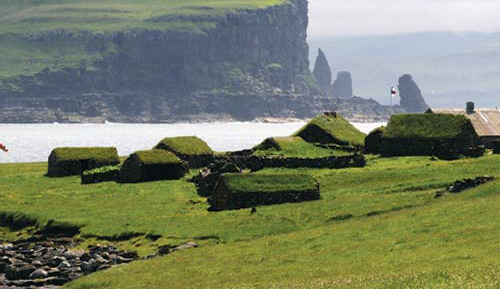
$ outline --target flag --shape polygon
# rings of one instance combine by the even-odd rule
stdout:
[[[0,150],[5,151],[3,152],[8,152],[8,149],[5,147],[6,146],[1,143],[0,144]]]
[[[397,93],[397,92],[394,86],[392,86],[391,89],[391,97],[396,97]]]

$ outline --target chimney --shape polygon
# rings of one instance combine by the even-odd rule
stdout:
[[[474,102],[467,102],[466,107],[466,112],[467,114],[471,114],[474,113],[475,107],[475,106]]]

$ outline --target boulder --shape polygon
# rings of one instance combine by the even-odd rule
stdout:
[[[48,277],[48,273],[44,270],[39,268],[40,269],[37,269],[30,274],[28,278],[31,279],[44,279]]]

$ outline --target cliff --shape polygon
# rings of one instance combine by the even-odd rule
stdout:
[[[248,119],[259,117],[291,117],[311,115],[313,110],[322,110],[313,99],[322,99],[321,91],[309,70],[307,37],[308,15],[307,0],[239,0],[228,2],[212,2],[200,0],[186,0],[182,5],[177,1],[158,1],[151,7],[132,1],[121,1],[119,6],[115,0],[90,0],[83,5],[81,0],[64,5],[55,0],[39,1],[28,0],[15,5],[8,1],[0,4],[0,48],[0,122],[99,122],[104,120],[126,122],[170,122],[183,120]]]
[[[398,87],[400,94],[401,99],[400,104],[404,109],[410,113],[422,113],[426,111],[430,107],[426,103],[423,97],[420,89],[413,79],[410,74],[405,74],[399,78],[399,83]]]

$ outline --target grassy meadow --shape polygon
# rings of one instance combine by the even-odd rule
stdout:
[[[242,9],[256,9],[268,6],[282,4],[287,0],[216,0],[212,1],[192,0],[146,0],[142,1],[126,0],[47,0],[43,1],[33,0],[0,0],[0,33],[36,33],[49,30],[79,30],[84,29],[88,31],[100,32],[124,30],[138,28],[145,28],[169,30],[195,30],[211,24],[211,20],[196,22],[168,18],[173,15],[220,15]]]
[[[66,288],[459,288],[496,288],[500,286],[498,253],[500,226],[500,180],[495,181],[460,194],[446,194],[439,199],[434,196],[456,180],[484,175],[500,176],[500,156],[489,155],[478,159],[462,159],[454,161],[435,161],[428,157],[381,158],[369,155],[367,167],[334,170],[322,169],[266,169],[258,173],[305,173],[314,176],[320,182],[322,199],[318,201],[261,207],[252,215],[249,209],[209,213],[206,199],[197,196],[194,185],[183,180],[133,184],[106,183],[82,186],[79,177],[54,179],[45,177],[46,163],[0,165],[0,212],[21,213],[37,221],[40,228],[50,219],[81,226],[82,245],[112,242],[124,249],[137,251],[142,255],[152,254],[161,245],[177,245],[189,241],[196,241],[201,247],[145,261],[140,261],[94,274],[67,284]],[[10,240],[27,236],[37,228],[27,228],[14,232],[4,229],[0,230],[0,239]]]

